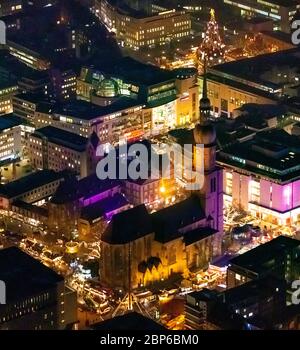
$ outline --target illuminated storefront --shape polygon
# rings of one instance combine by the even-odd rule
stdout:
[[[162,132],[163,130],[166,131],[175,127],[176,125],[176,100],[175,100],[166,104],[156,107],[152,109],[152,131],[154,134]]]

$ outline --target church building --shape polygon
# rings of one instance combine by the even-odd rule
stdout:
[[[100,263],[100,278],[103,283],[113,288],[119,287],[127,289],[129,285],[133,288],[152,284],[159,281],[168,279],[175,275],[187,276],[191,273],[206,269],[211,261],[221,254],[221,247],[223,231],[223,188],[222,171],[216,164],[216,135],[214,127],[209,123],[210,102],[207,97],[206,76],[204,75],[203,93],[200,102],[200,121],[193,130],[185,130],[189,140],[194,145],[199,144],[203,145],[204,167],[204,185],[199,189],[191,191],[187,199],[153,213],[149,213],[143,204],[114,215],[111,221],[102,236],[102,255]],[[187,142],[178,138],[176,141],[181,144]]]

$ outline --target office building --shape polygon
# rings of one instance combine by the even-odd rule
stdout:
[[[13,111],[13,97],[18,91],[18,86],[16,82],[12,80],[0,79],[0,115],[12,113]]]
[[[63,101],[73,99],[75,99],[76,95],[76,74],[71,69],[67,70],[63,70],[55,68],[51,68],[49,72],[50,80],[50,85],[48,94],[50,96],[58,101]]]
[[[41,95],[47,95],[49,86],[49,76],[47,71],[38,71],[25,65],[25,64],[19,61],[4,50],[1,52],[0,50],[0,81],[10,81],[14,83],[18,86],[18,93],[24,92],[31,93]]]
[[[299,2],[295,0],[269,0],[265,1],[261,0],[224,0],[224,4],[227,4],[235,8],[239,9],[241,15],[246,17],[251,16],[255,16],[260,15],[272,19],[274,22],[274,30],[280,30],[287,33],[291,33],[291,23],[294,19],[295,15],[300,8]]]
[[[299,138],[279,129],[264,131],[250,137],[250,139],[233,144],[220,150],[218,157],[218,163],[224,168],[223,173],[223,179],[224,201],[226,205],[232,205],[248,212],[255,217],[261,220],[281,225],[298,225],[300,216],[299,167],[300,147]]]
[[[116,63],[109,69],[105,72],[92,68],[83,68],[77,82],[77,93],[79,98],[99,104],[99,98],[109,104],[123,96],[129,97],[135,100],[143,106],[143,113],[145,122],[150,124],[151,133],[156,134],[167,131],[177,126],[188,124],[197,120],[199,113],[199,91],[197,83],[197,71],[194,69],[181,69],[170,71],[138,62],[130,58],[123,58]]]
[[[22,125],[25,122],[20,118],[12,114],[9,114],[1,116],[0,121],[0,161],[7,161],[15,159],[21,155],[23,149],[22,130]]]
[[[6,44],[10,54],[21,62],[30,67],[37,70],[41,71],[49,69],[51,65],[49,59],[41,55],[37,47],[30,47],[32,46],[22,42],[22,38],[17,40],[7,40]]]
[[[152,47],[164,45],[174,40],[182,40],[190,35],[191,29],[191,20],[189,14],[183,11],[173,9],[149,16],[143,11],[135,11],[119,1],[116,5],[112,0],[96,0],[95,7],[96,13],[109,31],[115,33],[117,39],[119,44],[124,47],[128,47],[134,50],[138,50],[143,47]]]
[[[298,96],[299,84],[298,68],[299,54],[299,48],[272,53],[226,63],[209,68],[207,76],[208,94],[211,101],[213,115],[216,117],[220,116],[231,117],[233,110],[247,103],[270,104],[275,104],[284,97],[289,97]]]
[[[298,240],[283,236],[279,236],[269,242],[259,246],[245,253],[230,260],[230,263],[227,270],[227,288],[229,289],[243,284],[250,281],[263,278],[269,276],[273,276],[279,279],[286,280],[287,283],[299,279],[300,269],[299,261],[300,251],[300,243]]]
[[[44,122],[56,127],[61,128],[85,137],[89,137],[94,131],[102,143],[109,142],[116,145],[123,136],[130,140],[143,136],[150,127],[150,120],[147,121],[142,109],[142,105],[135,100],[125,97],[108,106],[100,106],[84,101],[74,101],[55,106],[50,115],[44,117],[40,114],[35,115],[38,123]]]
[[[13,97],[12,101],[13,105],[13,110],[15,115],[29,121],[33,123],[35,119],[35,111],[37,110],[38,106],[41,106],[42,110],[44,111],[46,107],[45,105],[48,105],[51,110],[52,103],[43,102],[45,101],[45,97],[41,95],[38,95],[30,93],[20,93],[22,94],[17,94]]]
[[[0,186],[0,208],[6,210],[10,210],[12,202],[19,199],[24,201],[28,203],[37,203],[40,201],[48,199],[55,192],[61,181],[63,181],[66,175],[66,172],[56,172],[52,170],[41,170],[23,177],[19,179],[6,184]]]
[[[269,276],[261,279],[256,279],[222,292],[205,288],[198,292],[193,292],[187,295],[185,306],[185,325],[187,329],[196,330],[256,330],[279,329],[299,329],[299,323],[298,319],[300,309],[299,305],[287,305],[286,300],[286,294],[287,286],[284,280]]]
[[[23,0],[2,0],[0,6],[0,17],[8,16],[22,11],[23,9]]]
[[[6,290],[6,304],[2,305],[0,309],[0,330],[54,330],[71,329],[77,321],[77,299],[76,292],[65,286],[64,278],[29,255],[15,247],[0,250],[0,280],[5,282]]]
[[[36,169],[51,169],[57,171],[68,169],[83,178],[95,172],[97,162],[96,151],[99,143],[99,139],[94,132],[89,138],[86,138],[70,132],[50,126],[46,126],[46,127],[34,130],[36,131],[29,135],[26,141],[26,147],[28,158],[30,159],[32,166]]]

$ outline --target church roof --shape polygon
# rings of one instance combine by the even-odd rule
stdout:
[[[201,206],[200,200],[195,196],[191,196],[185,200],[175,204],[175,205],[165,208],[152,214],[153,224],[155,232],[155,239],[163,243],[177,238],[181,236],[180,229],[186,226],[205,218],[205,213]]]
[[[123,244],[131,242],[146,235],[155,232],[155,240],[162,242],[168,242],[184,235],[180,231],[180,229],[200,220],[205,219],[205,213],[201,206],[200,200],[196,196],[192,196],[187,199],[176,204],[158,211],[152,214],[149,214],[144,204],[135,207],[115,215],[113,217],[102,237],[102,240],[111,244]]]
[[[127,210],[114,215],[110,223],[105,231],[102,236],[102,240],[108,243],[115,244],[125,244],[135,240],[153,232],[151,218],[144,204],[142,204]]]
[[[218,231],[210,227],[200,227],[193,230],[184,233],[184,241],[186,245],[189,245],[208,237],[213,235],[217,233]]]

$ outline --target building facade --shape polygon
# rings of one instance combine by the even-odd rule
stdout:
[[[207,76],[208,96],[211,100],[212,112],[213,116],[232,117],[233,110],[247,103],[268,104],[276,104],[284,97],[296,97],[299,93],[298,58],[299,52],[299,48],[297,48],[261,55],[241,60],[232,61],[209,68]],[[199,85],[202,85],[202,78],[200,78]]]
[[[0,121],[0,161],[11,160],[15,159],[21,156],[23,148],[22,127],[23,121],[21,118],[17,117],[11,114],[1,116]]]
[[[0,186],[0,208],[6,210],[10,210],[12,203],[16,200],[22,200],[28,203],[37,203],[42,200],[48,199],[55,192],[59,185],[65,178],[66,172],[58,172],[58,173],[53,170],[41,170],[23,177],[17,180],[11,182],[7,184]]]
[[[137,50],[143,47],[153,47],[163,45],[173,40],[180,40],[189,36],[191,31],[191,22],[190,15],[184,11],[180,11],[173,9],[149,16],[145,14],[137,14],[113,5],[107,0],[96,0],[95,7],[96,13],[107,28],[110,31],[116,34],[116,37],[121,46],[128,47]]]
[[[93,133],[89,139],[51,126],[48,126],[37,130],[33,133],[29,135],[26,141],[26,145],[27,155],[31,162],[32,166],[36,169],[51,169],[57,171],[65,170],[67,169],[79,175],[81,178],[89,175],[95,171],[97,161],[96,152],[99,141],[98,137]]]
[[[12,15],[16,13],[21,12],[23,9],[23,0],[2,0],[0,6],[0,17]]]
[[[272,19],[274,22],[274,29],[289,33],[291,32],[291,22],[299,9],[300,5],[298,1],[290,0],[286,1],[272,0],[265,1],[257,0],[252,0],[248,1],[244,0],[224,0],[224,3],[239,9],[242,16],[263,16]]]
[[[246,283],[250,281],[259,279],[270,276],[289,282],[299,278],[299,272],[300,274],[298,258],[300,251],[299,242],[298,240],[283,236],[280,236],[267,243],[257,247],[231,260],[227,270],[227,288],[229,289]]]
[[[107,78],[107,74],[92,68],[83,68],[77,82],[77,94],[79,98],[100,105],[109,104],[115,101],[112,106],[116,104],[121,97],[129,97],[134,100],[137,100],[136,104],[141,106],[145,132],[155,134],[164,133],[173,128],[195,122],[199,116],[199,88],[197,82],[197,73],[195,69],[180,69],[172,71],[163,70],[155,67],[139,63],[129,58],[125,58],[118,63],[115,68],[116,73]]]
[[[16,247],[13,247],[1,250],[0,255],[1,266],[0,273],[1,280],[5,282],[7,299],[5,305],[1,305],[0,314],[0,330],[54,330],[71,328],[77,320],[77,299],[76,292],[65,286],[64,279],[59,275]]]
[[[102,245],[102,258],[100,262],[100,274],[102,282],[110,287],[127,289],[131,283],[132,288],[140,286],[150,285],[160,281],[168,279],[177,275],[184,275],[194,271],[206,269],[213,256],[213,236],[218,232],[209,226],[205,214],[201,210],[201,204],[197,197],[192,197],[149,215],[145,205],[140,205],[115,215],[101,237]],[[129,282],[129,269],[131,278]]]
[[[248,212],[258,219],[280,225],[299,225],[300,216],[299,167],[298,163],[299,151],[299,142],[297,136],[292,136],[281,130],[275,130],[259,133],[254,139],[240,143],[224,149],[219,152],[218,159],[219,164],[224,168],[223,184],[225,205],[232,205]]]
[[[18,91],[18,87],[16,83],[2,82],[0,80],[0,115],[12,113],[13,111],[13,97]]]

